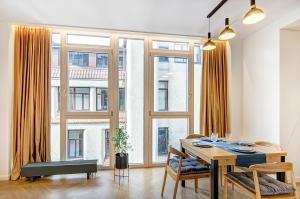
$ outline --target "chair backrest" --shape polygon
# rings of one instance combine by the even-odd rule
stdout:
[[[184,153],[176,149],[171,146],[169,146],[169,153],[179,156],[183,158],[187,157],[188,156]]]
[[[274,163],[258,164],[250,166],[250,168],[252,171],[255,170],[261,172],[271,172],[269,173],[276,172],[284,172],[293,171],[293,164],[289,162],[283,162],[281,163]]]
[[[198,134],[191,134],[187,136],[186,139],[195,139],[205,137],[204,135]]]
[[[290,172],[291,183],[293,188],[295,189],[294,195],[297,197],[298,197],[296,182],[293,170],[293,164],[289,162],[284,162],[280,163],[276,163],[258,164],[250,166],[250,168],[253,172],[254,183],[255,187],[256,195],[257,198],[261,198],[260,192],[260,188],[259,183],[258,176],[257,172],[264,172],[268,173],[275,172],[286,172],[284,173]]]
[[[276,144],[266,141],[256,141],[255,144],[260,146],[264,146],[271,147],[275,148],[279,150],[282,150],[280,146],[281,145]]]
[[[183,158],[189,157],[186,154],[176,149],[171,146],[169,146],[169,149],[167,161],[167,167],[169,166],[171,154],[179,156],[179,160],[178,165],[177,173],[180,177],[182,164]]]

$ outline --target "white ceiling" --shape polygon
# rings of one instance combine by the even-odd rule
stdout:
[[[201,36],[207,35],[208,23],[206,16],[221,0],[0,0],[0,20],[17,23],[44,24],[96,28],[162,33]],[[249,8],[250,0],[229,0],[211,19],[213,35],[216,35],[222,29],[225,17],[229,17],[240,38],[254,31],[275,19],[282,16],[287,10],[296,5],[299,6],[299,0],[257,0],[257,6],[265,10],[267,17],[262,23],[248,27],[241,24],[242,17]]]

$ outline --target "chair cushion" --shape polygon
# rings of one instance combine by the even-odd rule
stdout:
[[[206,166],[197,161],[196,159],[192,158],[185,158],[187,159],[183,159],[181,169],[181,173],[184,174],[189,174],[204,173],[209,171],[209,168]],[[179,163],[179,158],[180,157],[176,156],[171,159],[170,158],[169,166],[177,172]]]
[[[261,195],[264,196],[272,196],[276,195],[289,194],[294,192],[295,191],[291,185],[277,180],[265,174],[258,173],[258,177],[259,181]],[[251,191],[251,192],[255,192],[255,190],[253,178],[253,173],[251,172],[231,172],[226,175],[230,178],[234,180],[239,183],[244,187]]]

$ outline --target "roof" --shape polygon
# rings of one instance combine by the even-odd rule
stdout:
[[[81,67],[79,68],[73,68],[69,70],[70,72],[70,79],[88,79],[103,80],[107,80],[108,78],[108,69],[101,69],[93,67],[84,67],[86,68]],[[52,67],[51,70],[51,78],[59,78],[60,76],[60,68],[58,67]],[[124,70],[119,70],[119,76],[121,80],[124,80],[126,77],[126,71]]]

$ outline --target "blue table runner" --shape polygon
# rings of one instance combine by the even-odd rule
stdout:
[[[201,138],[200,141],[209,143],[218,148],[219,148],[223,149],[233,154],[236,154],[237,156],[236,162],[236,166],[243,167],[250,167],[251,165],[258,164],[266,163],[266,154],[261,152],[257,152],[249,154],[245,153],[242,153],[231,150],[232,147],[238,146],[237,144],[227,143],[229,142],[219,140],[219,141],[212,143],[210,140],[210,138]]]

